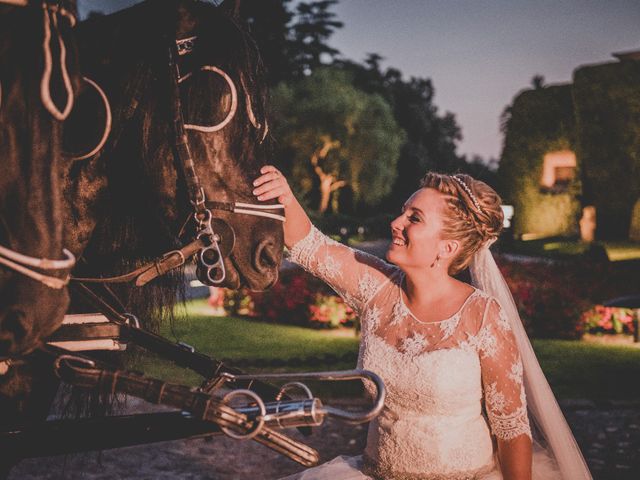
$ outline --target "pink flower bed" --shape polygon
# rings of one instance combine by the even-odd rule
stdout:
[[[528,332],[532,337],[578,339],[586,332],[621,333],[633,333],[631,310],[606,308],[598,305],[607,299],[633,293],[637,279],[637,271],[632,266],[596,265],[578,262],[570,263],[546,263],[527,261],[514,261],[498,255],[497,262],[511,290]],[[249,316],[269,322],[324,328],[357,327],[358,322],[355,314],[344,301],[322,282],[299,268],[283,271],[280,280],[267,292],[225,291],[224,306],[229,314]]]
[[[269,290],[265,292],[252,292],[247,290],[233,291],[227,290],[225,294],[225,307],[228,313],[253,317],[269,322],[324,328],[353,327],[357,321],[355,313],[343,300],[321,281],[300,269],[293,269],[283,272],[277,283]]]

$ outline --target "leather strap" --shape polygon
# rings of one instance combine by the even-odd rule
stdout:
[[[82,283],[73,283],[74,287],[87,298],[94,307],[119,327],[122,342],[131,342],[170,360],[177,365],[192,370],[208,380],[203,388],[210,392],[225,381],[221,376],[224,372],[236,375],[242,375],[242,371],[201,353],[186,345],[172,342],[161,336],[148,331],[131,324],[130,318],[120,312]],[[263,398],[274,399],[280,391],[277,387],[268,383],[252,380],[244,380],[236,387],[252,389]]]
[[[185,264],[187,259],[191,258],[196,252],[206,246],[202,239],[196,239],[180,249],[171,251],[166,253],[158,260],[146,264],[129,273],[112,277],[72,277],[72,281],[76,282],[91,283],[124,283],[135,282],[136,287],[142,286],[154,279],[168,272]]]

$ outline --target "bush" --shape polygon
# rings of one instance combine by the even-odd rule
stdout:
[[[579,288],[573,279],[578,277],[577,270],[573,270],[567,265],[552,265],[548,263],[532,262],[511,262],[502,257],[499,260],[500,267],[513,296],[528,333],[531,337],[542,338],[579,339],[584,332],[584,324],[581,320],[581,314],[592,304],[583,289]]]
[[[582,319],[586,332],[598,334],[619,334],[623,333],[630,334],[634,334],[634,311],[628,308],[606,307],[602,305],[597,305],[582,314]]]
[[[640,83],[640,62],[613,62],[604,64],[580,67],[574,72],[573,97],[575,102],[576,136],[579,147],[576,152],[583,166],[584,203],[594,205],[597,211],[597,239],[627,240],[633,207],[640,196],[640,157],[638,153],[640,146],[640,99],[637,94]]]
[[[271,323],[276,323],[323,328],[351,327],[356,325],[355,313],[323,282],[299,268],[292,268],[281,272],[280,279],[270,290],[263,292],[254,292],[244,289],[236,291],[226,290],[225,295],[225,307],[228,313],[233,315],[248,316]]]
[[[551,261],[514,261],[505,256],[498,255],[496,259],[513,295],[528,332],[532,336],[540,338],[577,338],[590,329],[590,324],[585,321],[587,311],[611,298],[637,293],[638,262],[597,263],[585,258],[567,262]]]
[[[330,295],[319,293],[315,296],[315,300],[309,307],[309,321],[318,326],[330,328],[335,328],[343,326],[354,326],[356,318],[355,312],[346,304],[342,298],[336,295]]]
[[[576,150],[574,109],[571,85],[562,85],[520,92],[514,99],[513,104],[504,112],[504,145],[499,165],[500,192],[505,201],[514,205],[513,231],[515,235],[534,233],[548,236],[577,234],[578,230],[577,219],[580,215],[580,205],[576,196],[582,192],[579,174],[582,165],[578,165],[576,178],[570,183],[567,192],[554,194],[543,191],[540,184],[545,154],[559,150]]]

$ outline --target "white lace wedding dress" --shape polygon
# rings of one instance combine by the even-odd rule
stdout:
[[[495,438],[510,440],[522,435],[531,436],[522,381],[522,364],[509,326],[496,300],[477,289],[473,290],[458,311],[450,317],[436,322],[424,322],[414,316],[404,302],[401,286],[405,276],[398,268],[370,255],[349,248],[330,239],[313,227],[308,235],[290,250],[290,259],[325,281],[351,305],[360,316],[362,328],[358,367],[376,372],[385,382],[387,394],[384,410],[370,425],[364,455],[356,457],[339,457],[330,462],[289,477],[286,479],[389,479],[502,479],[495,453]],[[534,454],[534,479],[561,479],[550,458],[537,450]]]

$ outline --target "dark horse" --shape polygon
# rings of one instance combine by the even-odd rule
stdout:
[[[96,80],[106,91],[114,113],[113,131],[105,147],[95,158],[73,165],[66,182],[68,244],[74,252],[84,252],[83,273],[100,274],[116,272],[142,260],[158,256],[182,244],[179,234],[193,209],[189,202],[186,179],[177,159],[174,126],[172,68],[169,64],[168,49],[175,40],[195,38],[191,52],[175,59],[181,75],[179,89],[188,142],[207,201],[230,204],[253,201],[252,182],[269,153],[263,82],[257,50],[243,29],[224,11],[204,2],[171,0],[167,1],[149,1],[113,15],[84,22],[77,29],[83,73]],[[261,291],[276,282],[282,249],[282,231],[280,223],[268,218],[214,209],[212,214],[230,226],[235,233],[235,241],[225,262],[226,280],[222,286],[234,288],[244,285]],[[187,223],[186,233],[193,235],[193,226]]]
[[[192,239],[198,221],[194,222],[193,181],[183,167],[184,147],[176,139],[176,104],[180,109],[187,131],[187,143],[206,203],[221,234],[218,253],[223,253],[225,274],[220,286],[266,289],[276,281],[282,250],[282,228],[272,217],[256,215],[252,206],[251,182],[267,159],[269,139],[259,58],[251,40],[228,12],[209,4],[192,0],[148,1],[120,13],[88,21],[73,30],[58,22],[68,55],[67,64],[74,92],[83,84],[79,71],[104,89],[113,113],[113,127],[105,145],[92,156],[77,155],[86,139],[102,131],[102,120],[89,108],[78,106],[63,126],[42,108],[38,91],[41,63],[32,62],[40,53],[42,34],[34,35],[34,25],[42,25],[42,8],[2,7],[0,55],[3,105],[0,110],[1,149],[7,173],[2,179],[2,243],[36,258],[60,258],[65,245],[79,260],[75,273],[85,276],[108,276],[120,273],[177,248]],[[30,352],[59,326],[68,303],[66,290],[47,288],[20,274],[2,269],[0,278],[3,298],[0,331],[0,359]],[[27,359],[0,378],[0,426],[5,427],[40,420],[55,389],[53,375],[38,371],[38,363]],[[138,295],[128,288],[123,289],[125,307],[140,313],[158,312],[174,299],[178,275],[153,281]],[[176,39],[184,50],[186,43],[190,54],[182,56],[175,49]],[[200,275],[204,283],[211,283],[211,276]],[[35,394],[36,385],[46,393]],[[177,66],[181,78],[174,77]],[[38,400],[38,411],[31,405]]]
[[[45,61],[43,51],[43,9],[17,7],[0,4],[0,154],[2,174],[0,178],[0,245],[14,252],[37,259],[63,259],[64,236],[62,220],[64,205],[62,194],[62,173],[69,168],[71,162],[62,155],[62,123],[53,116],[64,113],[60,111],[48,112],[42,99],[41,86]],[[50,286],[3,263],[0,274],[0,357],[27,352],[36,346],[40,338],[48,336],[57,328],[68,306],[68,296],[63,284]],[[0,257],[49,277],[65,277],[70,271],[47,271],[25,259],[15,258],[8,252]],[[70,84],[77,89],[81,80],[74,66],[76,60],[75,50],[67,49],[67,59]],[[70,22],[63,16],[57,26],[65,43],[73,45],[69,40],[72,36]],[[59,103],[65,105],[67,98],[61,98]],[[51,87],[56,83],[53,77]]]
[[[77,60],[72,31],[73,17],[63,10],[53,23],[52,12],[40,6],[27,8],[0,4],[0,156],[2,174],[0,178],[0,244],[2,248],[0,278],[0,361],[30,352],[59,326],[69,302],[66,283],[73,260],[64,250],[62,175],[71,165],[62,152],[62,119],[67,116],[72,98],[68,91],[78,89],[81,82],[76,65]],[[39,374],[40,364],[15,359],[9,368],[9,362],[0,363],[0,422],[5,428],[40,420],[46,415],[52,397],[54,378]],[[66,45],[66,79],[51,57],[60,52],[60,45]],[[0,466],[0,477],[6,467]],[[3,453],[0,464],[7,459]],[[30,412],[23,416],[19,412]]]

